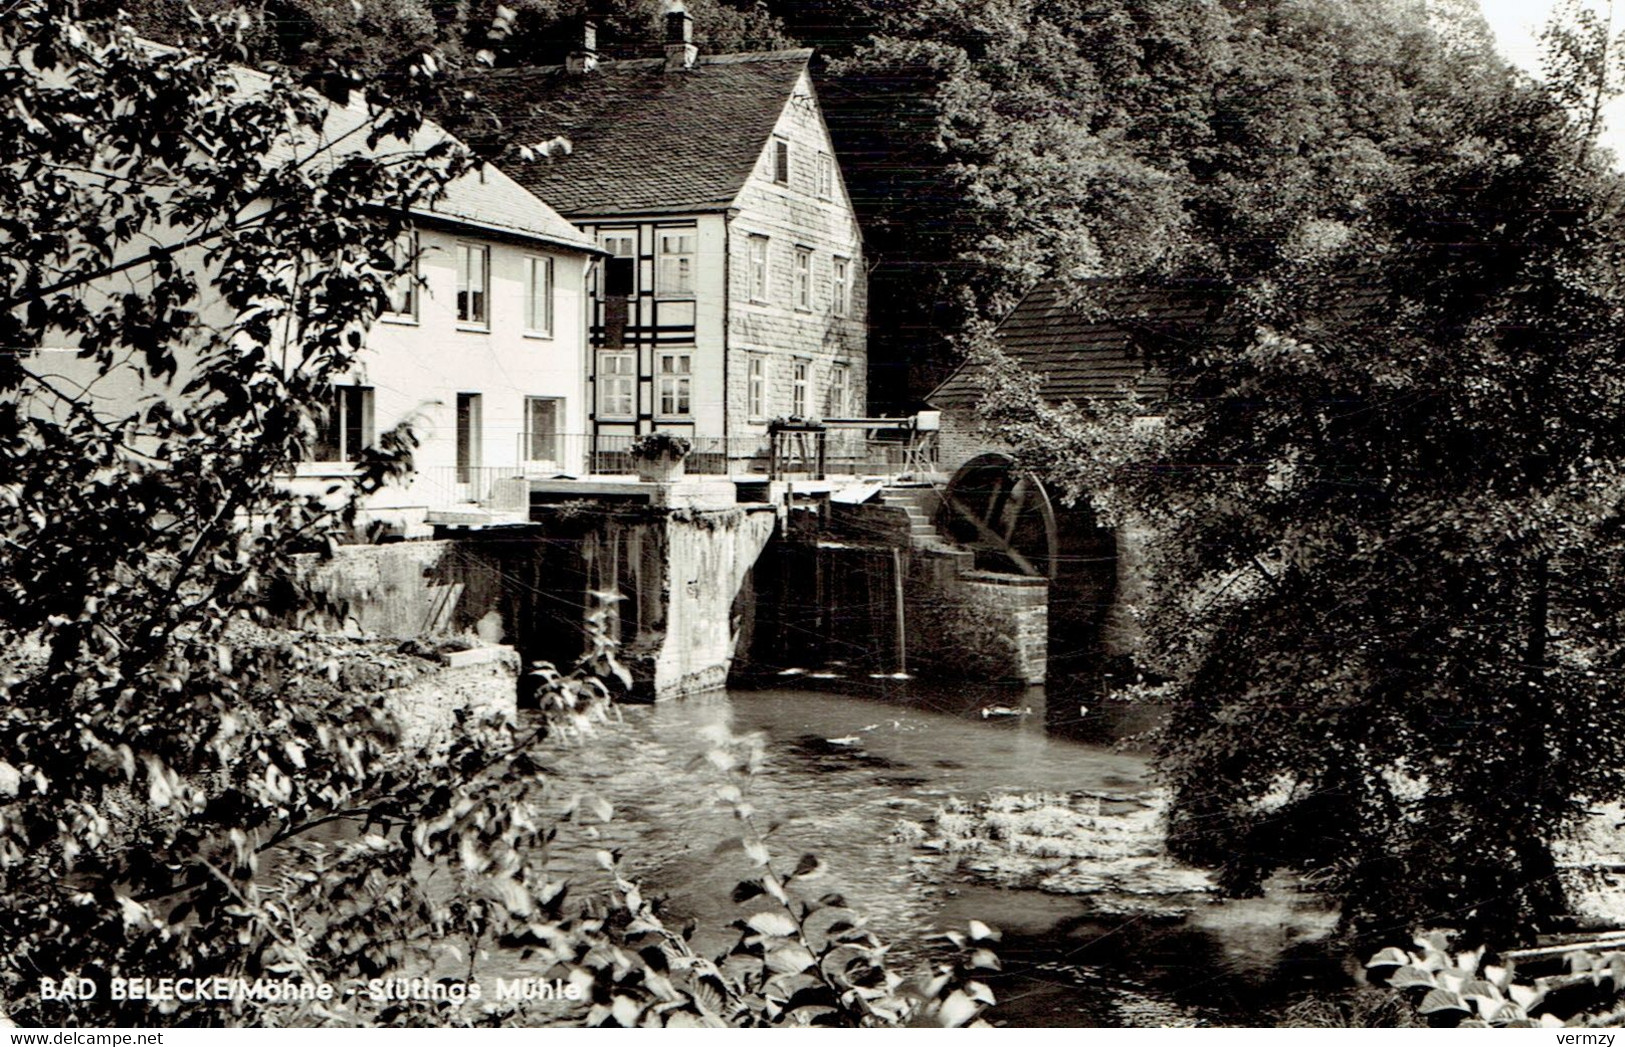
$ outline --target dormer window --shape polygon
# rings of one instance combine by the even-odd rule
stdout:
[[[789,185],[789,166],[790,146],[787,140],[775,138],[773,142],[773,180],[776,184]]]

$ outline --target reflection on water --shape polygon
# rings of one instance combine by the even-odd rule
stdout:
[[[1004,928],[1007,970],[996,986],[1002,1001],[991,1018],[1013,1025],[1150,1025],[1250,1021],[1270,992],[1339,981],[1342,973],[1309,943],[1331,926],[1318,902],[1281,885],[1265,900],[1204,907],[1182,921],[1094,918],[1087,899],[971,884],[940,859],[890,839],[899,818],[923,819],[945,800],[1002,792],[1138,792],[1149,786],[1144,758],[1075,739],[1140,733],[1153,725],[1146,712],[1046,708],[1042,691],[907,688],[887,683],[887,694],[862,699],[826,690],[767,690],[718,695],[625,710],[625,722],[550,761],[562,799],[577,791],[593,791],[615,804],[615,820],[593,829],[563,832],[550,858],[555,872],[580,883],[603,884],[592,851],[605,846],[623,851],[626,869],[666,900],[669,915],[697,918],[706,950],[724,947],[728,924],[742,913],[729,897],[735,884],[751,874],[745,857],[726,846],[739,831],[729,811],[713,799],[726,776],[705,760],[708,727],[765,737],[765,763],[746,788],[777,861],[792,862],[803,853],[819,854],[828,869],[811,888],[842,893],[892,948],[904,970],[930,961],[932,932],[977,918]],[[1069,737],[1053,733],[1058,721],[1070,723]]]

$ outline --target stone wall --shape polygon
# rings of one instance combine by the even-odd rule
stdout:
[[[758,565],[744,610],[749,646],[739,660],[748,679],[767,682],[786,669],[834,669],[848,675],[897,673],[940,679],[1040,683],[1046,678],[1048,585],[1045,580],[976,570],[970,551],[940,547],[910,547],[905,514],[882,506],[848,506],[832,511],[824,537],[777,544]],[[888,525],[891,515],[906,521],[900,528]]]
[[[1103,615],[1092,616],[1091,627],[1098,621],[1100,633],[1100,655],[1109,658],[1132,656],[1144,635],[1138,613],[1148,594],[1144,551],[1153,536],[1142,520],[1131,520],[1113,529],[1112,541],[1116,549],[1115,590],[1110,597],[1110,605]],[[986,453],[1010,451],[1008,446],[989,436],[976,412],[970,408],[957,407],[943,410],[939,438],[939,470],[949,476],[968,461]],[[1084,513],[1076,513],[1060,507],[1063,546],[1068,542],[1067,528],[1094,528],[1093,521]]]
[[[666,523],[669,542],[666,635],[654,659],[651,686],[656,700],[724,688],[736,653],[739,626],[733,612],[737,596],[776,527],[777,515],[769,506],[760,511],[696,512],[688,515],[676,514]]]
[[[649,511],[635,513],[577,512],[550,517],[539,530],[522,536],[345,547],[330,559],[302,559],[297,580],[316,597],[317,609],[304,615],[304,624],[351,633],[403,638],[473,634],[488,642],[514,644],[524,662],[545,661],[567,669],[584,650],[584,621],[593,593],[619,594],[609,627],[635,677],[637,694],[658,700],[723,687],[735,653],[737,625],[731,612],[740,589],[778,523],[773,506],[748,509]]]
[[[506,630],[501,616],[501,575],[486,559],[457,541],[418,541],[379,545],[341,546],[331,558],[299,557],[297,580],[316,597],[317,610],[307,616],[309,624],[349,633],[404,638],[472,633],[489,642],[503,642]]]
[[[1009,450],[1005,445],[989,436],[980,417],[974,409],[966,407],[943,409],[938,437],[938,471],[950,477],[961,465],[983,453]]]
[[[1103,651],[1109,657],[1132,657],[1138,650],[1145,636],[1140,612],[1149,597],[1149,580],[1146,569],[1146,548],[1153,537],[1149,526],[1141,519],[1131,518],[1115,529],[1117,593],[1105,620],[1102,632]]]
[[[1040,684],[1046,679],[1048,644],[1048,583],[1043,579],[973,569],[973,555],[961,550],[912,550],[905,580],[905,608],[909,624],[907,635],[911,646],[909,665],[916,674],[937,677]]]

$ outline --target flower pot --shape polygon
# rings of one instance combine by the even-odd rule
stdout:
[[[667,455],[662,455],[655,458],[639,458],[635,460],[639,480],[646,482],[672,482],[684,476],[684,462],[683,458]]]

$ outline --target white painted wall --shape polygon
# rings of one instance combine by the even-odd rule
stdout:
[[[520,435],[525,431],[525,398],[546,397],[560,399],[557,428],[561,435],[585,431],[586,361],[584,280],[586,261],[582,254],[431,231],[420,232],[420,272],[427,285],[421,294],[416,323],[387,318],[375,324],[354,381],[374,388],[377,431],[415,415],[421,444],[415,455],[417,478],[408,490],[382,491],[374,505],[441,505],[455,499],[456,405],[459,392],[480,395],[481,417],[478,465],[503,472],[521,466]],[[490,253],[489,323],[483,327],[459,323],[456,312],[458,243],[486,246]],[[552,257],[554,265],[554,313],[552,337],[538,337],[524,331],[526,258]],[[580,442],[560,439],[560,470],[579,470]],[[300,470],[318,473],[319,465]]]
[[[416,320],[382,319],[372,327],[360,359],[346,381],[374,388],[374,432],[381,432],[411,417],[422,442],[414,457],[415,474],[410,482],[378,492],[366,506],[381,516],[421,520],[422,512],[398,512],[446,506],[467,495],[483,497],[490,477],[521,465],[519,437],[525,426],[526,397],[547,397],[559,400],[557,428],[562,435],[586,430],[585,253],[439,230],[420,230],[420,270],[427,287],[420,288]],[[121,366],[97,380],[93,364],[64,347],[35,355],[33,368],[68,390],[94,383],[94,396],[104,417],[121,418],[149,399],[178,397],[194,360],[188,352],[178,353],[180,375],[171,383],[143,383],[132,366]],[[476,330],[456,319],[458,242],[476,243],[489,249],[489,324]],[[477,464],[490,471],[471,489],[455,485],[457,393],[480,393],[482,413]],[[554,265],[553,336],[540,338],[524,332],[526,258],[552,257]],[[319,493],[352,471],[342,463],[301,464],[296,487]],[[560,470],[580,470],[581,442],[560,439]],[[198,309],[206,317],[225,318],[225,307],[206,294]],[[201,255],[190,251],[182,262],[201,269]],[[54,407],[42,397],[37,409],[48,414]]]

